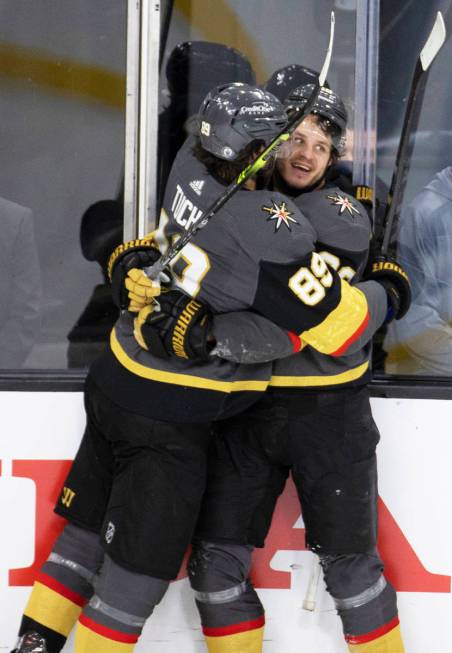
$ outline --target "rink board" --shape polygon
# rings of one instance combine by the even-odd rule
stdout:
[[[380,531],[379,548],[386,565],[387,575],[397,589],[401,620],[407,651],[417,653],[446,651],[450,646],[452,539],[451,509],[452,401],[399,399],[372,399],[373,412],[381,433],[381,440],[378,451],[380,500],[379,505]],[[0,394],[0,409],[4,425],[0,448],[0,500],[2,520],[2,543],[0,547],[0,650],[10,651],[35,570],[46,556],[62,522],[52,514],[52,503],[77,448],[84,426],[83,400],[80,393],[24,393],[5,392]],[[300,653],[343,653],[347,650],[342,640],[340,623],[330,599],[322,585],[318,591],[316,612],[302,610],[313,555],[304,549],[304,529],[293,486],[289,485],[280,500],[265,550],[256,553],[252,577],[266,608],[265,653]],[[197,615],[184,568],[148,623],[136,650],[141,652],[157,650],[161,653],[199,653],[205,651]],[[64,650],[72,650],[70,641]]]

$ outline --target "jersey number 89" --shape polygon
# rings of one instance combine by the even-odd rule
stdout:
[[[314,252],[311,257],[310,267],[301,267],[289,280],[288,284],[293,293],[305,304],[309,306],[314,306],[324,299],[326,293],[326,289],[331,287],[333,282],[333,277],[326,263],[318,253]]]

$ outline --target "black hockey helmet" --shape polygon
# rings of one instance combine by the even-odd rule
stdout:
[[[328,88],[322,87],[315,103],[311,111],[311,113],[325,119],[330,122],[333,128],[332,140],[334,148],[341,154],[345,145],[345,133],[347,121],[347,112],[344,104],[340,96]],[[291,109],[298,108],[303,109],[312,93],[314,88],[314,84],[306,84],[294,89],[287,98],[284,104],[288,113]]]
[[[292,90],[302,85],[316,82],[318,77],[319,73],[311,69],[298,64],[292,64],[276,70],[267,81],[263,88],[274,95],[283,103]],[[324,87],[329,88],[329,84],[325,81]]]
[[[255,73],[249,61],[241,52],[234,48],[220,43],[201,41],[186,41],[175,46],[168,59],[166,66],[166,74],[171,101],[177,103],[186,103],[186,111],[188,116],[196,113],[204,97],[214,86],[236,82],[255,84]]]
[[[234,161],[242,150],[254,140],[258,140],[267,145],[282,131],[287,123],[287,115],[281,102],[274,96],[258,87],[240,83],[235,83],[216,87],[205,97],[198,114],[198,127],[201,145],[205,150],[222,159],[229,161]]]

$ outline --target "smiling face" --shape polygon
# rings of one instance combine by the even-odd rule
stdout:
[[[332,141],[330,136],[323,131],[316,116],[309,115],[295,130],[287,144],[282,147],[277,159],[276,166],[280,175],[289,186],[299,190],[305,189],[315,185],[323,178],[328,167],[332,162]]]

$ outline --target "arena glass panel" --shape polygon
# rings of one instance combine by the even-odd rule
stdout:
[[[414,137],[400,219],[395,232],[397,239],[397,255],[407,269],[412,281],[413,303],[406,317],[392,324],[378,335],[377,379],[426,387],[436,387],[436,391],[450,393],[452,374],[452,177],[450,114],[449,108],[452,97],[452,83],[449,72],[452,59],[452,42],[447,39],[430,68]],[[398,2],[383,2],[381,15],[380,68],[377,174],[382,184],[390,185],[398,142],[407,105],[410,83],[417,57],[432,27],[437,10],[447,11],[449,2],[424,3],[420,0],[411,3]]]
[[[126,45],[126,2],[51,0],[4,0],[0,7],[0,45],[2,134],[0,152],[0,201],[2,218],[0,304],[0,375],[7,376],[14,370],[30,378],[41,371],[75,371],[86,368],[105,340],[116,315],[105,281],[105,255],[122,237],[123,226],[122,193],[123,182]]]
[[[291,0],[281,3],[267,3],[264,12],[260,0],[220,0],[214,3],[207,3],[202,0],[174,2],[167,31],[162,29],[161,52],[159,148],[159,173],[158,196],[161,203],[167,176],[175,155],[190,128],[190,119],[197,110],[208,91],[218,84],[234,81],[254,83],[264,86],[282,98],[295,86],[311,80],[294,69],[287,70],[286,66],[306,67],[319,72],[323,62],[328,41],[330,24],[330,12],[334,9],[336,18],[336,34],[328,81],[331,87],[339,92],[345,101],[353,128],[354,88],[356,33],[356,0],[305,2]],[[350,148],[345,158],[351,159]]]

